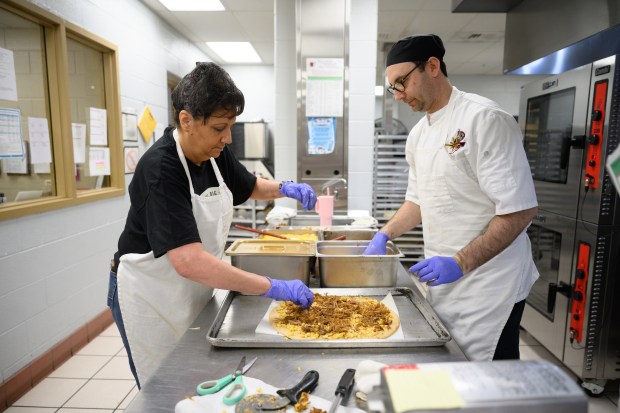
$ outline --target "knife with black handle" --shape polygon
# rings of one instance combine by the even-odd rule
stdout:
[[[351,388],[354,382],[355,369],[347,369],[344,373],[339,382],[335,392],[336,397],[333,402],[330,408],[329,413],[335,413],[342,400],[347,394]]]

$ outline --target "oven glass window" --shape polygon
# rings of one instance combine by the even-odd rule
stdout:
[[[534,284],[526,301],[544,316],[553,321],[554,319],[555,308],[549,313],[547,308],[549,285],[551,283],[558,283],[561,245],[561,234],[532,224],[527,230],[531,243],[534,262],[540,274],[539,278]]]
[[[572,136],[572,127],[575,97],[575,87],[564,90],[528,99],[526,119],[524,143],[533,178],[540,181],[565,184],[567,179],[568,164],[570,151],[570,140]]]

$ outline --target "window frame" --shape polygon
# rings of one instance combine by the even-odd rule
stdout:
[[[53,160],[52,184],[56,190],[56,195],[25,202],[0,204],[0,221],[80,205],[86,203],[125,195],[125,178],[123,160],[123,144],[122,137],[118,49],[116,45],[24,0],[5,0],[0,8],[36,23],[42,27],[44,35],[42,45],[45,50],[43,62],[44,80],[49,101],[48,111]],[[76,188],[73,152],[68,65],[67,37],[103,53],[104,89],[107,118],[108,145],[110,152],[110,187],[77,192]]]

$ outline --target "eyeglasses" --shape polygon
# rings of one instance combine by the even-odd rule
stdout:
[[[404,92],[405,90],[405,86],[404,84],[411,73],[417,69],[420,65],[421,64],[416,64],[412,70],[410,71],[403,77],[398,81],[397,80],[394,84],[387,87],[387,91],[392,94],[394,94],[394,91]]]

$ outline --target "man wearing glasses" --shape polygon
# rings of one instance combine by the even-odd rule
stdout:
[[[410,166],[407,192],[404,202],[394,216],[373,238],[364,254],[385,254],[386,242],[399,236],[422,222],[426,258],[409,269],[429,286],[427,299],[470,360],[519,359],[519,326],[527,295],[539,275],[532,258],[530,243],[526,231],[537,210],[537,202],[530,170],[522,144],[522,136],[514,117],[486,98],[461,91],[451,85],[443,59],[445,50],[441,39],[435,35],[419,35],[401,39],[388,51],[386,72],[388,91],[414,111],[426,113],[409,134],[406,146],[406,158]]]

